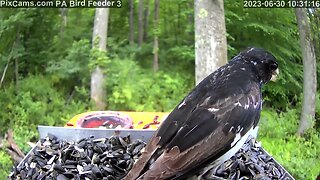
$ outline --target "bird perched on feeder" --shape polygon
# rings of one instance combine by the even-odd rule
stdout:
[[[275,79],[278,72],[278,64],[274,56],[265,50],[258,48],[249,48],[236,56],[227,64],[223,66],[208,76],[193,89],[175,108],[168,116],[155,133],[146,146],[141,156],[134,165],[125,178],[126,180],[139,179],[181,179],[181,176],[205,164],[211,163],[216,165],[223,162],[228,159],[238,151],[244,143],[250,133],[256,129],[260,116],[262,105],[262,98],[261,89],[263,84]]]

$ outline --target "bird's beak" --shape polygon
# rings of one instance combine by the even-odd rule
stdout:
[[[277,68],[272,74],[271,81],[275,82],[277,79],[278,73],[279,75],[279,71]]]

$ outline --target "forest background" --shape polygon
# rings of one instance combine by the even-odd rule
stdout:
[[[108,110],[145,111],[171,111],[178,102],[194,87],[195,77],[194,2],[185,0],[181,1],[160,0],[158,25],[154,26],[154,1],[135,0],[131,9],[129,3],[124,2],[122,8],[110,9],[107,38],[107,52],[99,53],[91,48],[95,9],[91,8],[79,9],[1,9],[0,14],[0,118],[0,135],[4,136],[10,128],[14,132],[14,139],[25,154],[31,149],[27,142],[36,142],[38,138],[37,125],[63,126],[71,117],[86,111],[93,110],[90,98],[90,78],[94,65],[99,64],[106,75],[105,86],[107,94],[105,99]],[[317,90],[316,107],[316,116],[310,129],[302,136],[296,136],[302,107],[303,87],[302,56],[296,19],[294,9],[286,8],[279,9],[243,8],[243,1],[224,0],[227,37],[228,60],[248,46],[262,47],[273,53],[279,61],[281,74],[278,83],[271,83],[263,88],[264,104],[260,124],[259,139],[265,149],[297,179],[314,179],[320,174],[320,140],[319,136],[320,120],[320,96]],[[6,142],[2,140],[0,152],[0,174],[8,175],[14,162],[6,149]],[[313,40],[319,60],[320,16],[316,13],[309,16]],[[158,69],[154,70],[154,36],[158,36]],[[317,63],[317,76],[319,80],[320,64]],[[133,16],[133,25],[130,21],[130,12]]]

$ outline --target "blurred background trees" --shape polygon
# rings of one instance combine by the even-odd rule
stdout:
[[[194,2],[185,0],[174,3],[168,0],[157,1],[131,0],[123,3],[122,8],[110,9],[107,34],[106,51],[99,51],[91,46],[96,42],[93,37],[94,27],[95,9],[1,9],[0,14],[0,95],[0,131],[1,137],[9,129],[13,130],[15,140],[25,153],[29,150],[26,141],[36,141],[38,137],[36,128],[38,124],[61,126],[76,114],[93,109],[90,96],[90,83],[92,74],[98,65],[106,77],[103,85],[108,95],[104,98],[106,109],[113,110],[150,111],[170,111],[195,84],[195,27]],[[224,0],[224,4],[227,44],[227,54],[229,59],[248,46],[264,47],[275,55],[280,65],[280,80],[276,83],[271,83],[263,89],[264,100],[264,108],[262,113],[259,138],[266,149],[298,179],[314,179],[320,171],[319,156],[317,151],[320,147],[319,134],[319,121],[320,109],[319,92],[317,90],[314,126],[306,131],[302,137],[294,136],[297,131],[302,107],[303,88],[303,64],[297,23],[293,9],[244,9],[241,1]],[[316,57],[319,61],[319,9],[308,10],[308,19],[310,23],[312,42],[315,46]],[[5,149],[6,144],[0,142],[0,174],[8,174],[12,162]],[[319,78],[319,62],[317,68],[317,77]]]

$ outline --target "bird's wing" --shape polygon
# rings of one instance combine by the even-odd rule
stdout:
[[[209,93],[212,91],[194,91],[187,96],[175,109],[168,117],[161,126],[158,131],[150,141],[147,146],[141,157],[127,177],[132,177],[136,178],[142,173],[145,179],[154,178],[168,178],[176,174],[176,172],[184,172],[190,168],[198,165],[208,159],[215,159],[235,145],[239,141],[240,137],[247,133],[249,129],[257,124],[259,118],[261,105],[260,89],[259,85],[254,83],[247,86],[248,88],[242,89],[236,93],[231,95],[225,91],[225,95],[220,94],[220,97]],[[200,94],[204,92],[207,94]]]

